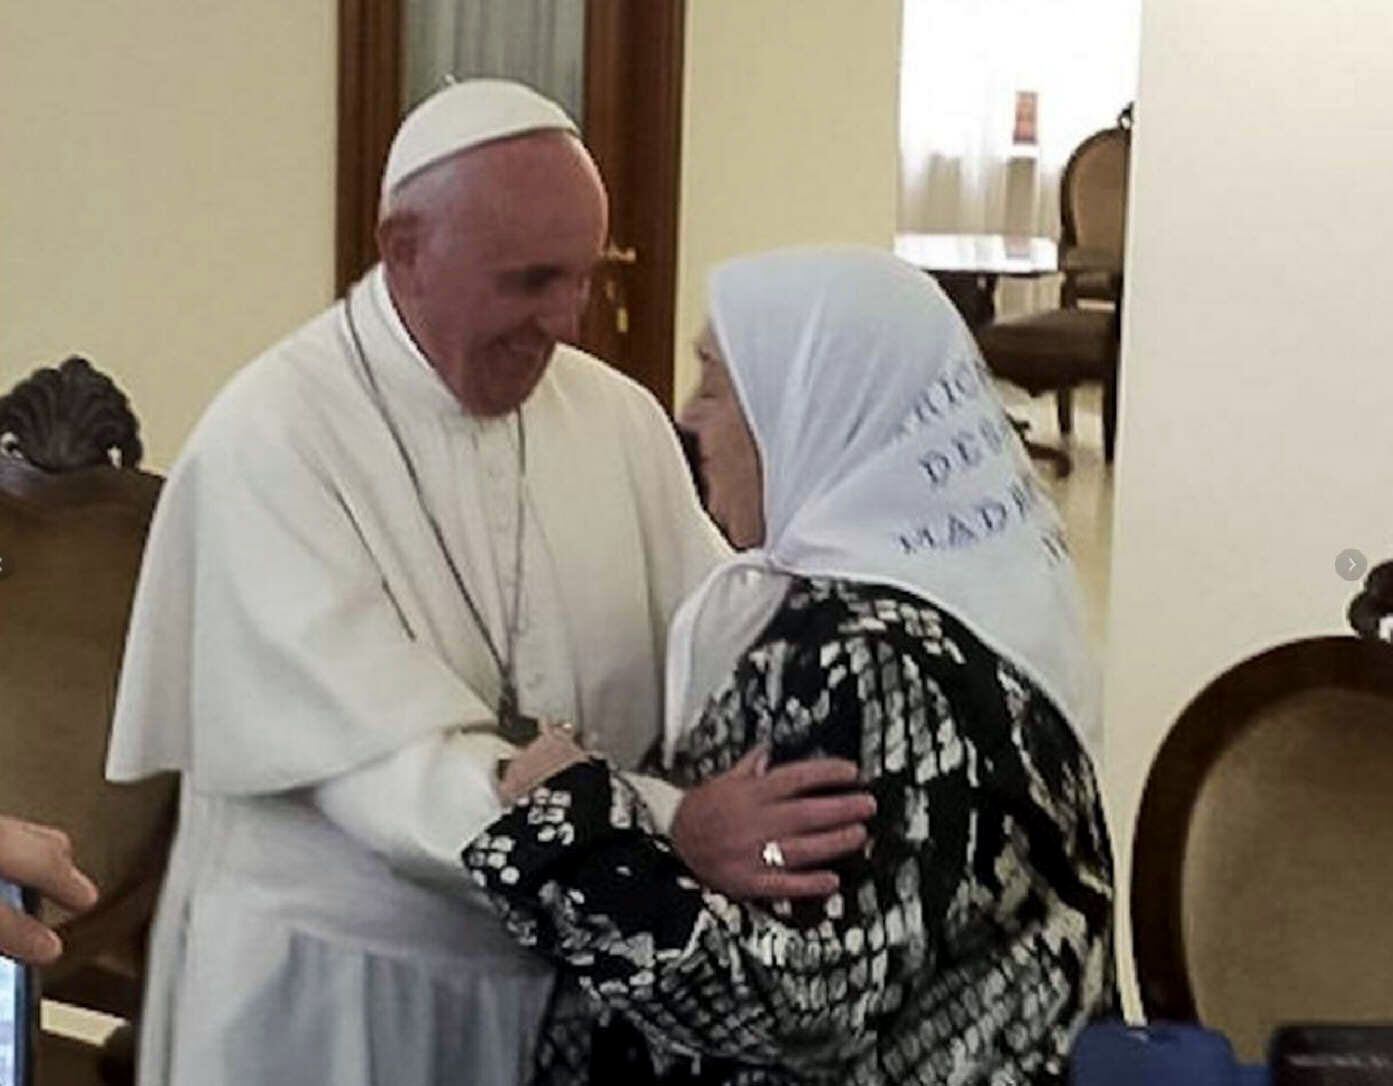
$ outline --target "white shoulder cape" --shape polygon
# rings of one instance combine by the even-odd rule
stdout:
[[[401,460],[352,356],[342,307],[336,305],[243,370],[210,406],[173,470],[154,520],[133,613],[109,752],[108,776],[129,781],[164,769],[185,772],[199,791],[232,795],[274,792],[325,781],[434,731],[491,721],[498,690],[497,672],[462,603]],[[621,764],[632,764],[657,734],[667,619],[724,551],[701,511],[670,428],[654,400],[637,385],[577,350],[561,347],[527,404],[529,497],[555,564],[574,662],[581,726],[602,725]],[[354,315],[388,403],[411,445],[446,441],[464,418],[438,378],[401,350],[360,284],[354,291]]]

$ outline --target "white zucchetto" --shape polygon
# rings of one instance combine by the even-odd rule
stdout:
[[[381,199],[384,205],[389,194],[405,180],[432,165],[461,152],[490,142],[535,131],[560,130],[579,135],[576,124],[559,105],[519,82],[497,79],[473,79],[446,86],[421,102],[401,123],[390,149],[381,184]]]

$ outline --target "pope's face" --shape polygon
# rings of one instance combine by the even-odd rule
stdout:
[[[702,477],[706,492],[706,507],[734,546],[741,550],[760,545],[764,540],[763,489],[760,456],[715,336],[708,324],[697,340],[696,348],[701,367],[700,384],[682,408],[678,423],[697,437]]]
[[[446,164],[452,189],[440,212],[429,215],[426,228],[417,232],[407,269],[393,267],[389,248],[389,274],[393,292],[420,347],[466,411],[488,417],[504,415],[522,404],[541,378],[558,342],[575,340],[588,297],[591,275],[607,233],[607,197],[593,162],[577,140],[563,133],[544,133],[477,148]]]

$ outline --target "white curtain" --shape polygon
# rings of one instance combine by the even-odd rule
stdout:
[[[899,228],[904,231],[1038,234],[1058,237],[1058,187],[1062,169],[1075,146],[1094,131],[1109,125],[1136,94],[1140,28],[1140,0],[904,0],[900,127],[901,175]],[[1002,314],[1057,304],[1057,281],[1004,283],[999,301]],[[1038,95],[1038,146],[1033,150],[1012,148],[1016,94],[1030,90]]]
[[[578,124],[583,124],[585,0],[407,0],[403,9],[404,30],[403,101],[408,108],[436,89],[447,74],[459,78],[486,76],[511,78],[523,82],[560,103]]]

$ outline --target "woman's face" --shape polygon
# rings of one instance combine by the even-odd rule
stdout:
[[[762,476],[758,451],[712,329],[708,323],[695,345],[701,368],[700,384],[679,414],[679,425],[696,435],[699,445],[701,471],[707,494],[707,508],[735,548],[746,549],[760,545],[764,538]]]

